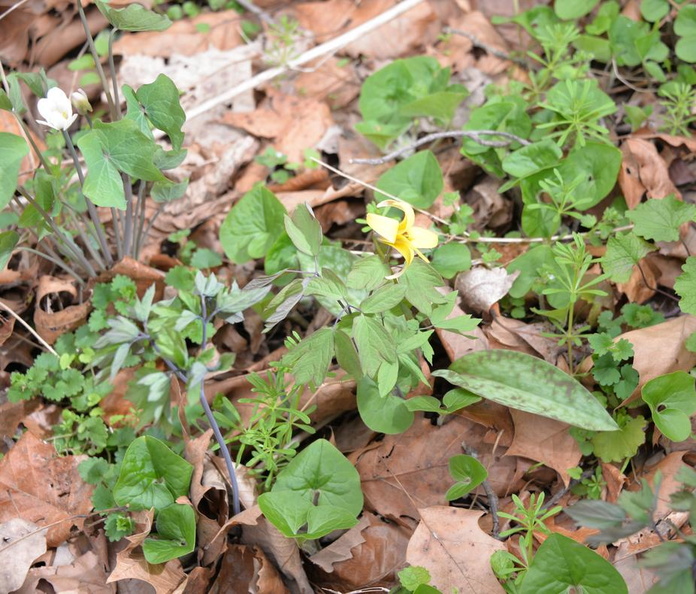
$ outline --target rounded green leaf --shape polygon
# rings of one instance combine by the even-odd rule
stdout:
[[[643,400],[647,403],[651,411],[653,420],[660,431],[669,439],[673,441],[682,441],[688,438],[691,432],[690,416],[696,412],[696,399],[695,378],[683,371],[679,371],[657,377],[647,382],[641,390]]]
[[[393,167],[380,177],[376,185],[378,189],[396,197],[419,208],[429,208],[442,191],[444,186],[443,176],[438,162],[432,152],[427,150],[418,152]]]
[[[586,594],[628,594],[626,583],[617,570],[597,553],[569,538],[556,533],[548,537],[537,551],[519,589],[519,594],[531,594],[571,592],[582,592]]]
[[[371,430],[387,434],[397,434],[406,431],[411,425],[415,417],[413,412],[408,409],[405,400],[392,395],[380,396],[379,391],[376,384],[368,378],[363,378],[358,382],[357,393],[357,400],[358,410],[363,421]]]
[[[192,506],[183,504],[173,504],[158,512],[156,520],[156,527],[157,533],[156,538],[149,537],[145,539],[142,546],[144,555],[148,563],[153,564],[165,563],[170,560],[189,554],[194,550],[196,541],[196,517]]]
[[[543,360],[519,352],[499,350],[473,352],[453,362],[448,370],[438,370],[432,374],[441,377],[482,397],[516,409],[551,418],[593,431],[616,431],[618,426],[594,396],[576,380],[559,369]]]
[[[127,505],[136,510],[155,508],[159,510],[171,505],[177,498],[188,494],[193,469],[192,465],[171,450],[164,442],[149,436],[142,436],[133,441],[127,450],[122,463],[118,480],[113,490],[114,499],[118,505]]]

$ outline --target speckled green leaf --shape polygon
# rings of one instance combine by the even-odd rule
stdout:
[[[601,431],[615,431],[618,426],[593,395],[576,380],[554,366],[542,360],[523,353],[503,350],[491,350],[471,353],[454,361],[448,370],[438,370],[433,374],[483,397],[513,408],[559,420],[588,430]]]

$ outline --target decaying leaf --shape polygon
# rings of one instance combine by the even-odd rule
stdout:
[[[45,341],[52,345],[61,335],[74,329],[84,324],[91,309],[91,300],[80,301],[77,290],[72,282],[48,276],[42,276],[39,280],[36,296],[37,305],[34,310],[34,321],[37,331]],[[67,296],[68,303],[63,302],[62,296]]]
[[[36,524],[20,518],[14,518],[0,525],[0,592],[10,592],[19,588],[23,583],[29,569],[34,561],[46,551],[46,531],[39,528]]]
[[[455,285],[462,297],[462,302],[465,309],[478,313],[487,313],[491,307],[507,294],[518,275],[519,271],[510,274],[503,268],[495,268],[491,269],[479,266],[458,275]]]
[[[444,592],[458,591],[462,594],[493,594],[505,592],[493,573],[488,560],[495,551],[506,550],[506,545],[481,531],[478,522],[484,512],[441,506],[418,509],[422,519],[409,543],[407,553],[408,564],[425,567],[430,572],[432,585]]]
[[[86,456],[67,456],[59,457],[53,447],[41,441],[27,431],[0,462],[0,523],[19,517],[48,528],[46,536],[48,546],[56,546],[68,538],[74,525],[80,529],[84,522],[83,516],[92,509],[91,496],[93,487],[83,482],[76,467]]]

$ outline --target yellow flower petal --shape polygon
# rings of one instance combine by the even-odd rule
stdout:
[[[430,249],[435,248],[438,244],[438,235],[434,232],[428,229],[414,226],[409,229],[406,234],[415,248],[424,249]]]
[[[404,258],[406,266],[410,265],[413,260],[415,253],[415,251],[410,241],[402,236],[399,236],[394,243],[390,245],[400,253]]]
[[[399,200],[389,199],[381,202],[376,206],[381,207],[393,207],[399,209],[405,214],[399,226],[399,231],[402,232],[407,230],[412,227],[415,221],[415,214],[412,207],[409,203]]]
[[[396,241],[399,230],[399,221],[388,217],[371,213],[368,213],[366,218],[368,226],[375,232],[387,243],[392,244]]]

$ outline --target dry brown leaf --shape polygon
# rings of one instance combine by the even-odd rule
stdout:
[[[409,522],[408,518],[418,519],[418,508],[445,503],[444,494],[453,483],[448,467],[449,458],[463,452],[462,443],[477,450],[480,461],[489,471],[489,479],[491,486],[496,493],[503,494],[515,488],[512,479],[515,473],[515,458],[503,457],[506,448],[499,446],[493,455],[493,446],[485,443],[484,438],[488,431],[485,427],[458,416],[439,427],[431,424],[430,420],[417,416],[411,428],[402,434],[386,436],[378,447],[350,457],[357,458],[356,468],[360,473],[366,508],[395,521]]]
[[[300,73],[293,82],[294,88],[309,96],[327,103],[333,111],[345,107],[358,96],[360,89],[360,80],[353,65],[341,65],[339,58],[332,57],[327,60],[321,59],[316,64],[310,63],[307,70]],[[314,6],[321,6],[324,11],[322,4],[313,3]]]
[[[36,295],[36,305],[33,316],[36,330],[45,341],[52,345],[63,333],[71,331],[85,323],[91,309],[91,299],[75,303],[78,299],[78,291],[72,282],[48,276],[42,276],[39,280]],[[68,301],[67,305],[64,300]]]
[[[259,546],[286,578],[286,582],[291,584],[291,591],[303,594],[312,594],[313,590],[306,576],[299,553],[299,548],[296,541],[285,537],[269,522],[263,517],[257,505],[238,514],[232,521],[243,528],[241,543],[253,546]]]
[[[395,585],[396,578],[395,574],[406,565],[406,551],[411,534],[411,530],[393,523],[388,523],[368,512],[364,512],[360,522],[327,547],[310,557],[310,561],[316,566],[312,572],[313,581],[319,583],[325,588],[350,588],[355,589],[380,586],[387,587]]]
[[[502,348],[526,353],[535,356],[540,356],[549,363],[555,364],[559,353],[558,340],[541,334],[548,331],[548,327],[542,323],[529,324],[517,319],[496,316],[490,325],[486,325],[482,327],[492,349]]]
[[[514,438],[506,454],[508,456],[521,456],[543,464],[557,471],[565,485],[568,486],[570,479],[568,469],[576,467],[582,457],[578,444],[568,431],[569,425],[555,420],[512,409],[510,410],[514,423]]]
[[[635,554],[627,554],[623,551],[624,543],[619,544],[615,559],[613,563],[614,568],[620,573],[626,583],[629,594],[645,594],[657,583],[659,578],[653,571],[641,564]]]
[[[268,89],[266,98],[255,111],[248,113],[225,113],[221,119],[226,124],[240,128],[255,136],[272,139],[275,150],[287,156],[289,162],[302,162],[304,149],[314,147],[322,138],[334,121],[327,103],[308,97],[293,96],[281,93],[273,89]]]
[[[520,272],[516,271],[512,274],[508,274],[504,268],[498,268],[490,269],[480,265],[458,275],[456,279],[455,286],[461,295],[463,308],[474,313],[487,313],[491,307],[506,295]]]
[[[407,55],[410,51],[421,47],[431,41],[435,41],[441,30],[441,25],[432,9],[426,1],[415,7],[384,25],[351,43],[343,51],[354,58],[364,54],[378,60],[392,59]],[[394,5],[393,0],[372,0],[368,2],[360,2],[351,16],[351,28],[375,17],[389,9]]]
[[[53,565],[31,568],[23,585],[15,594],[33,594],[46,591],[45,588],[49,585],[54,589],[48,590],[59,593],[96,594],[114,594],[115,587],[107,585],[107,575],[103,565],[97,555],[92,551],[87,551],[70,563],[65,565]]]
[[[142,298],[146,291],[154,284],[155,288],[154,300],[157,301],[163,299],[164,289],[164,281],[165,273],[133,259],[129,257],[125,257],[115,264],[112,268],[100,275],[97,281],[102,283],[111,281],[115,276],[120,275],[126,276],[135,282],[138,296]]]
[[[127,549],[118,553],[116,566],[106,581],[110,583],[125,579],[133,579],[143,581],[153,587],[156,594],[172,594],[185,580],[186,576],[178,559],[171,560],[164,564],[152,565],[147,562],[141,548]]]
[[[226,553],[221,562],[218,576],[210,588],[209,594],[247,594],[251,592],[282,594],[289,592],[276,569],[260,548],[246,545],[231,545]]]
[[[87,456],[58,456],[54,447],[41,441],[27,431],[0,462],[0,523],[15,518],[22,518],[44,526],[53,525],[48,528],[47,537],[48,546],[56,546],[69,538],[73,526],[82,527],[84,519],[76,516],[87,514],[92,508],[91,498],[93,487],[83,482],[77,469],[78,464]]]
[[[643,303],[654,296],[657,285],[661,284],[661,271],[653,258],[646,258],[640,261],[640,269],[638,265],[634,266],[629,280],[625,283],[617,283],[618,290],[625,294],[630,303]]]
[[[506,550],[505,545],[482,531],[478,523],[484,512],[441,506],[419,509],[421,521],[410,541],[407,552],[407,560],[409,564],[424,567],[430,572],[432,585],[444,592],[458,591],[462,594],[492,594],[505,592],[493,573],[488,561],[493,552]]]
[[[41,530],[36,524],[20,518],[14,518],[0,525],[0,592],[11,592],[22,586],[28,571],[34,561],[46,552],[46,530]]]
[[[689,352],[685,347],[685,341],[696,329],[696,317],[689,315],[683,315],[660,324],[627,332],[617,337],[616,340],[624,338],[632,344],[634,349],[634,357],[633,366],[640,374],[639,385],[631,396],[624,404],[632,401],[640,396],[640,388],[648,381],[658,376],[680,370],[689,372],[696,364],[696,353]]]
[[[632,137],[625,140],[621,147],[623,154],[623,159],[618,181],[629,208],[633,209],[639,204],[644,193],[650,198],[660,199],[672,194],[681,200],[681,195],[670,179],[667,165],[661,157],[653,143],[642,138]]]
[[[168,58],[176,54],[190,56],[207,50],[212,47],[222,51],[238,47],[243,41],[240,33],[242,17],[239,13],[233,10],[228,11],[204,13],[192,18],[188,18],[177,21],[164,32],[151,32],[125,33],[119,40],[114,43],[114,53],[118,55],[141,55],[156,56]],[[197,26],[202,24],[211,27],[205,32],[198,31]]]
[[[683,460],[687,452],[683,451],[669,453],[651,468],[645,477],[649,483],[654,485],[655,473],[660,472],[662,476],[657,499],[657,504],[654,515],[656,519],[661,520],[671,512],[670,495],[680,490],[681,484],[676,477],[679,471],[687,465]]]

